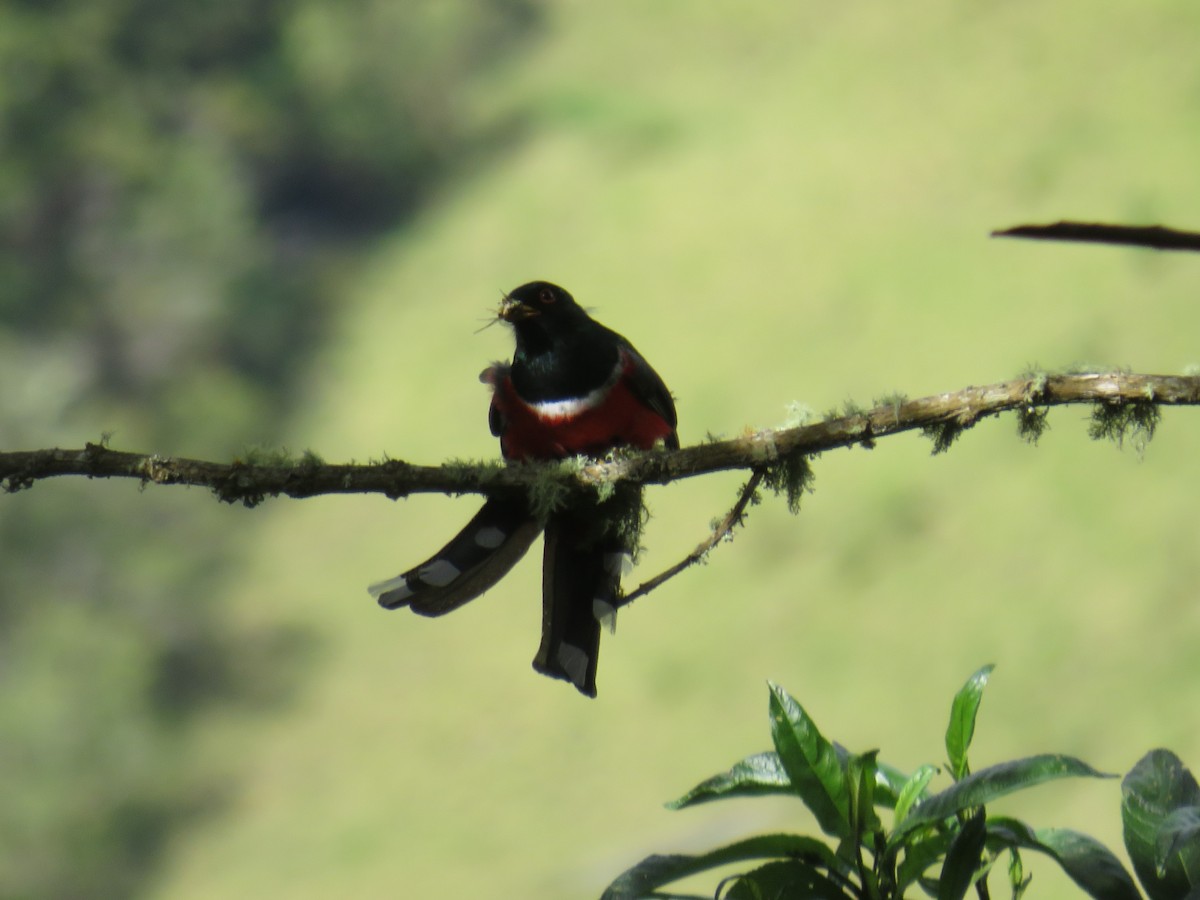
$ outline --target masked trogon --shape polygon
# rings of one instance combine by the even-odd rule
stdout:
[[[498,317],[512,326],[516,345],[512,363],[494,363],[479,376],[493,390],[488,420],[506,461],[553,460],[580,454],[597,457],[621,446],[648,449],[661,440],[671,450],[679,447],[673,398],[657,373],[625,338],[592,319],[564,288],[541,281],[525,284],[504,296]],[[595,509],[555,512],[545,524],[542,642],[532,665],[538,672],[571,682],[582,694],[594,696],[601,623],[614,615],[623,565],[631,550],[622,536],[597,526]],[[498,497],[489,499],[468,525],[431,559],[368,590],[387,609],[407,606],[420,615],[437,616],[451,611],[488,590],[516,564],[543,528],[523,498]]]

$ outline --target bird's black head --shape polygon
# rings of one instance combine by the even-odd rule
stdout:
[[[503,320],[515,326],[536,320],[538,325],[565,324],[589,318],[585,312],[565,289],[546,281],[534,281],[513,289],[503,298],[498,315]]]

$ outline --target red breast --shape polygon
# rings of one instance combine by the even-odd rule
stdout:
[[[494,383],[493,405],[506,423],[500,440],[504,458],[515,461],[562,458],[576,454],[604,453],[616,446],[628,446],[649,450],[659,439],[665,439],[674,431],[670,424],[640,401],[630,388],[627,379],[636,363],[628,354],[623,353],[612,378],[584,397],[540,403],[528,403],[518,395],[507,372]]]

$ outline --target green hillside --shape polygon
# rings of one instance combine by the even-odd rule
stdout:
[[[767,678],[799,698],[831,737],[904,768],[941,760],[940,739],[951,694],[978,665],[997,663],[976,736],[976,764],[1042,751],[1071,753],[1106,771],[1123,772],[1150,747],[1165,746],[1200,767],[1200,535],[1196,527],[1198,417],[1171,410],[1144,455],[1087,440],[1085,409],[1056,410],[1038,448],[1021,443],[1010,418],[983,422],[941,457],[915,434],[815,460],[816,490],[793,519],[779,500],[756,508],[734,542],[626,611],[604,644],[595,702],[530,670],[540,622],[538,566],[531,558],[484,599],[441,621],[378,610],[364,588],[424,558],[472,514],[478,499],[337,497],[206,512],[237,536],[237,561],[210,601],[237,635],[278,628],[306,638],[272,704],[216,704],[187,742],[188,763],[207,773],[221,802],[172,832],[148,894],[164,900],[222,897],[594,897],[618,872],[650,852],[693,852],[760,829],[816,829],[798,806],[754,801],[668,813],[661,804],[767,742]],[[1200,226],[1200,58],[1194,53],[1200,7],[1184,2],[851,3],[551,3],[538,36],[496,64],[463,101],[472,130],[504,133],[503,149],[458,163],[419,214],[341,270],[322,337],[304,367],[283,442],[335,461],[391,456],[419,462],[495,457],[478,370],[512,351],[507,331],[483,326],[502,291],[534,277],[557,281],[635,343],[675,391],[684,444],[785,421],[794,402],[819,411],[900,391],[911,397],[1006,379],[1029,367],[1088,363],[1173,373],[1200,362],[1200,257],[989,240],[991,228],[1063,218]],[[652,489],[640,580],[687,553],[733,500],[741,480],[735,472]],[[1004,808],[1037,824],[1077,827],[1119,848],[1118,782],[1047,785]],[[1037,858],[1030,897],[1062,896],[1070,885]],[[77,502],[130,495],[132,486],[88,484]],[[165,501],[142,501],[208,509],[212,501],[194,490]]]
[[[313,394],[292,438],[335,459],[387,452],[418,460],[493,455],[476,370],[509,349],[501,329],[474,333],[499,291],[534,276],[559,280],[639,345],[677,392],[685,441],[782,420],[792,400],[819,409],[900,389],[912,395],[1009,377],[1032,362],[1053,365],[1092,360],[1168,372],[1198,360],[1195,259],[988,242],[990,227],[1063,216],[1194,223],[1200,197],[1200,129],[1188,111],[1200,77],[1188,39],[1200,21],[1193,10],[1024,3],[986,9],[928,2],[901,14],[868,4],[727,6],[560,7],[546,41],[478,96],[481,113],[511,104],[529,112],[529,133],[501,164],[465,174],[454,197],[386,245],[345,302],[340,332],[312,368]],[[1072,752],[1114,771],[1160,743],[1200,760],[1197,563],[1193,494],[1194,416],[1170,413],[1146,460],[1086,441],[1081,412],[1062,411],[1038,451],[1022,446],[1009,423],[987,423],[942,459],[915,436],[818,461],[816,492],[797,521],[772,504],[733,545],[629,611],[604,649],[600,700],[591,704],[529,671],[539,613],[533,563],[467,612],[436,622],[375,611],[362,587],[420,558],[468,516],[476,501],[345,499],[276,505],[260,516],[253,562],[231,597],[246,617],[296,619],[324,637],[310,685],[289,712],[268,722],[233,722],[212,751],[237,753],[241,795],[234,807],[180,844],[159,896],[591,896],[619,870],[648,851],[697,849],[795,814],[790,808],[664,812],[658,804],[766,741],[764,678],[776,679],[805,701],[833,736],[907,766],[934,759],[948,695],[977,663],[1000,664],[980,731],[981,753]],[[736,476],[653,491],[647,571],[687,550],[737,487]],[[1117,846],[1116,784],[1047,787],[1029,818],[1093,831]]]

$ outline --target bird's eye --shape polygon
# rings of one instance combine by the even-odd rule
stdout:
[[[539,296],[539,301],[543,304],[552,304],[556,302],[557,298],[553,290],[547,287],[540,289]]]

